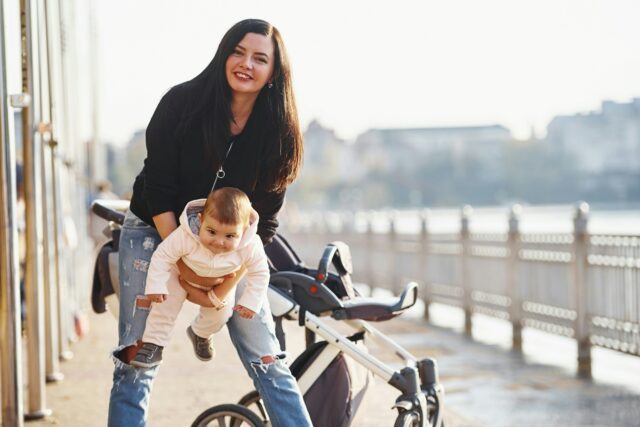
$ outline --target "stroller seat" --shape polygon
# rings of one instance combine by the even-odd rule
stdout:
[[[349,300],[343,302],[343,311],[345,315],[344,319],[359,319],[371,321],[380,321],[387,320],[398,315],[415,304],[418,294],[418,285],[414,282],[410,282],[399,296],[395,298],[385,298],[359,297]],[[334,315],[335,319],[342,319]]]
[[[381,321],[391,319],[414,305],[417,299],[418,284],[410,282],[398,297],[390,298],[380,298],[356,296],[348,299],[340,300],[330,288],[305,274],[297,272],[278,272],[271,275],[271,286],[294,300],[301,308],[319,316],[329,315],[337,320],[354,319],[360,319],[370,321]]]

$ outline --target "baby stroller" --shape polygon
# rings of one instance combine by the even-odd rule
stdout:
[[[401,392],[392,407],[399,411],[393,427],[442,427],[443,388],[439,383],[435,359],[428,358],[419,360],[369,323],[388,320],[399,315],[415,304],[417,297],[417,284],[409,283],[399,297],[389,299],[369,298],[358,295],[351,283],[352,264],[348,246],[341,242],[330,243],[324,250],[317,269],[307,268],[282,236],[276,235],[273,241],[265,247],[272,272],[268,296],[272,312],[276,322],[276,333],[284,350],[286,345],[282,325],[283,320],[293,320],[305,328],[306,348],[289,367],[297,380],[315,427],[335,427],[351,425],[368,388],[372,374],[382,379]],[[92,204],[92,211],[111,222],[105,233],[113,235],[113,241],[104,245],[96,261],[92,299],[94,310],[101,312],[105,311],[104,299],[117,291],[117,277],[107,271],[115,269],[113,260],[117,255],[117,235],[124,216],[109,207],[109,201],[98,201]],[[192,427],[223,425],[260,427],[271,425],[257,391],[251,391],[234,404],[216,405],[202,412],[193,423]],[[368,353],[364,344],[365,340],[371,340],[392,350],[406,365],[397,371]],[[324,318],[330,317],[347,325],[353,330],[353,335],[346,336],[330,326]],[[316,335],[324,339],[315,343]]]

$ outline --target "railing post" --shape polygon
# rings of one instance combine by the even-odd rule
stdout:
[[[424,305],[424,320],[429,321],[430,294],[429,291],[428,267],[429,245],[429,230],[428,232],[429,213],[429,209],[425,209],[420,212],[420,220],[421,224],[420,233],[420,242],[421,246],[419,257],[419,283],[421,283],[421,292]]]
[[[471,293],[472,291],[470,281],[469,261],[471,245],[470,238],[469,221],[473,210],[471,206],[465,205],[461,211],[461,228],[460,232],[461,240],[460,273],[461,285],[463,289],[464,331],[465,335],[472,336],[472,300]]]
[[[366,236],[365,240],[366,244],[366,256],[368,283],[370,294],[373,294],[373,289],[377,286],[376,280],[374,257],[373,253],[374,249],[374,216],[373,212],[369,211],[366,216]]]
[[[320,212],[316,212],[313,217],[313,226],[315,238],[315,243],[319,254],[323,250],[327,242],[326,236],[327,230],[324,213]],[[318,255],[313,252],[312,257],[318,257]],[[311,262],[315,262],[315,259],[311,258],[313,261]]]
[[[519,222],[520,216],[522,209],[518,203],[511,207],[509,216],[507,268],[507,290],[510,300],[509,314],[512,327],[512,349],[518,351],[522,351],[522,303],[518,285],[518,266],[520,245]]]
[[[348,242],[354,239],[356,227],[355,226],[356,218],[354,212],[345,212],[342,216],[342,229],[341,236],[347,236],[343,239]]]
[[[53,231],[54,268],[57,285],[57,300],[55,303],[57,307],[58,347],[58,357],[62,360],[68,360],[72,358],[73,354],[69,347],[69,329],[71,320],[69,316],[69,279],[63,270],[67,260],[66,250],[63,246],[63,227],[61,203],[61,166],[59,146],[59,141],[52,139],[49,144],[51,151],[51,176],[53,188],[52,195],[52,205],[53,209],[52,213]]]
[[[50,125],[43,125],[39,126],[46,144],[42,144],[41,162],[42,196],[43,211],[48,214],[42,215],[44,264],[45,312],[45,360],[46,382],[51,383],[60,381],[65,377],[60,370],[59,340],[57,292],[58,290],[57,277],[55,272],[56,256],[55,258],[56,233],[54,225],[55,218],[48,215],[53,209],[52,194],[56,185],[52,180],[49,158],[53,154],[49,146],[52,142],[50,133],[47,129]]]
[[[323,212],[321,218],[323,241],[323,249],[332,239],[332,232],[333,234],[330,218],[329,212]]]
[[[387,213],[387,217],[389,225],[389,237],[388,251],[390,251],[387,258],[390,265],[388,266],[387,271],[391,273],[386,277],[390,282],[387,288],[395,293],[400,286],[400,275],[398,269],[399,264],[398,259],[399,256],[398,251],[397,223],[396,225],[397,217],[397,211],[392,210]]]
[[[591,378],[592,374],[591,368],[590,317],[588,310],[587,264],[589,237],[587,230],[589,211],[589,205],[584,202],[578,204],[573,220],[574,224],[574,236],[572,270],[573,289],[575,297],[576,309],[575,335],[577,340],[578,360],[578,365],[577,372],[578,376],[585,378]]]

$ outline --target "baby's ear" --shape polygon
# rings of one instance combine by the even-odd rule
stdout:
[[[198,220],[201,222],[202,220],[202,213],[200,212],[198,212],[197,215]]]

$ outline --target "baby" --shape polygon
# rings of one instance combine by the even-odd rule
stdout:
[[[175,320],[188,293],[179,285],[179,273],[176,263],[180,259],[197,274],[204,277],[221,277],[232,273],[236,274],[235,278],[226,280],[221,284],[212,288],[204,288],[195,284],[190,284],[205,291],[211,307],[201,306],[198,314],[187,329],[187,333],[192,342],[197,357],[204,361],[211,360],[215,353],[211,341],[212,335],[224,326],[235,310],[244,318],[252,318],[260,309],[265,299],[269,280],[268,262],[261,240],[257,234],[258,214],[252,207],[246,194],[235,188],[226,187],[212,191],[206,199],[200,199],[189,202],[180,217],[180,225],[158,246],[151,259],[148,272],[145,292],[148,298],[154,302],[146,323],[142,346],[130,364],[136,367],[147,368],[156,366],[162,362],[162,350],[168,344]],[[232,310],[235,286],[246,272],[247,278],[246,286],[237,304]]]

